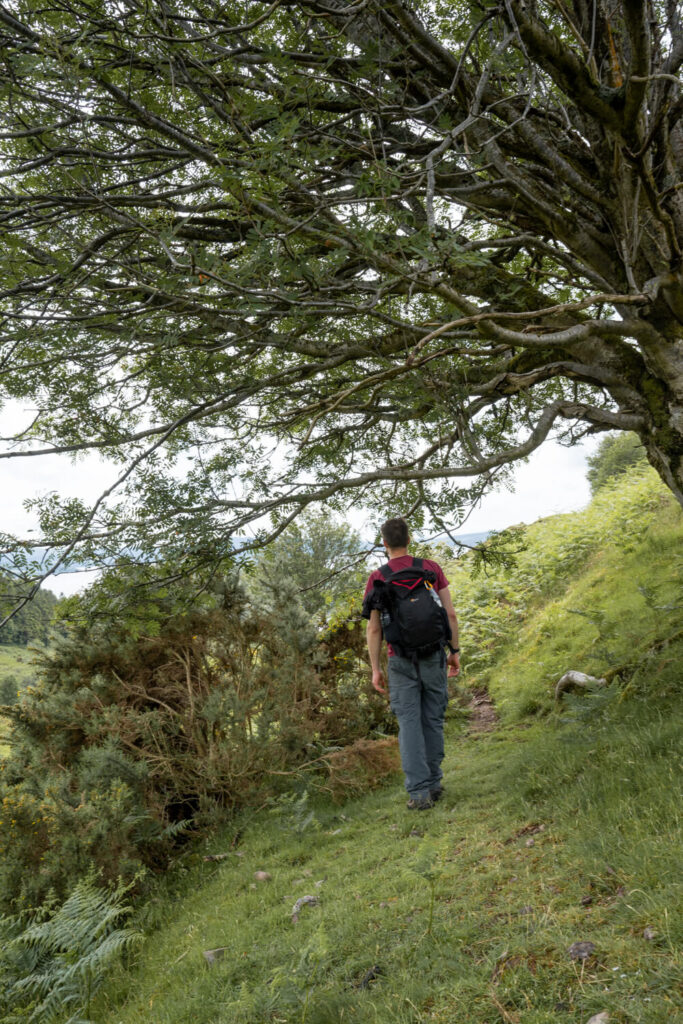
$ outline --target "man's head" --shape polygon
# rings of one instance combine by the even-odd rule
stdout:
[[[408,528],[406,521],[400,517],[395,517],[387,520],[381,527],[381,533],[385,546],[389,550],[394,550],[408,547],[410,540]]]

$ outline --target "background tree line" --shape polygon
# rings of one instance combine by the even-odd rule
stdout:
[[[50,590],[40,589],[30,603],[23,606],[0,630],[0,644],[26,646],[32,643],[45,644],[49,642],[51,635],[55,610],[58,604],[58,599]],[[10,589],[11,585],[8,580],[2,580],[0,587]]]

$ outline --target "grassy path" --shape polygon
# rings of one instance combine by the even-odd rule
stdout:
[[[610,1022],[661,1024],[683,1013],[675,948],[681,929],[672,916],[676,906],[675,792],[661,788],[676,732],[657,715],[647,725],[627,718],[603,731],[546,723],[469,732],[458,714],[449,724],[444,800],[429,813],[408,813],[399,784],[339,808],[314,800],[284,803],[246,822],[237,850],[231,848],[235,829],[216,835],[205,852],[231,852],[222,862],[206,863],[195,853],[181,881],[177,870],[146,911],[155,927],[136,967],[113,978],[101,998],[95,1019],[110,1024],[255,1024],[267,1021],[318,1024],[341,1021],[547,1024],[551,1021],[584,1024],[594,1014],[607,1010]],[[303,906],[298,924],[291,923],[292,904],[303,895],[317,896],[319,904]],[[571,959],[569,948],[580,941],[594,944],[588,959]],[[223,946],[222,958],[208,968],[202,951]],[[640,818],[630,809],[635,794],[645,810]],[[268,871],[269,880],[256,881],[255,871]]]

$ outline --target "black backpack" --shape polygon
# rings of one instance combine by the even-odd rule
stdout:
[[[374,581],[373,606],[379,610],[384,637],[398,655],[414,660],[438,651],[451,644],[451,628],[447,613],[435,588],[437,578],[436,573],[424,567],[422,559],[413,558],[413,566],[393,572],[387,564],[379,569],[383,579]]]

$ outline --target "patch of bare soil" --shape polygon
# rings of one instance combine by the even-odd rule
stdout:
[[[486,689],[474,689],[472,693],[468,706],[470,713],[468,735],[487,733],[493,731],[497,726],[499,719],[492,701]]]

